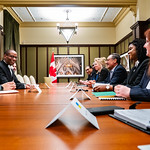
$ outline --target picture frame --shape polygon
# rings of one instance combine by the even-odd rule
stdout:
[[[55,60],[55,64],[57,77],[61,78],[65,78],[65,77],[69,78],[74,77],[84,77],[84,55],[82,54],[77,55],[73,54],[68,55],[62,54],[58,54],[60,55],[54,55]]]
[[[128,52],[123,53],[122,55],[120,55],[122,67],[123,66],[126,70],[128,73],[130,70],[130,61],[129,57]]]

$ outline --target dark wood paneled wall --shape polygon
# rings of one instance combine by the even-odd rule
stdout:
[[[20,50],[21,48],[21,63],[22,75],[26,74],[26,75],[30,76],[31,75],[35,76],[37,83],[42,82],[43,82],[43,78],[44,76],[48,76],[51,56],[52,51],[54,51],[54,54],[84,54],[85,56],[85,66],[90,65],[93,63],[95,57],[106,57],[110,54],[117,51],[116,50],[115,45],[21,45]],[[68,82],[71,80],[77,81],[81,79],[79,78],[70,78],[64,79],[59,78],[58,81],[63,82]],[[43,64],[42,68],[43,69],[39,68],[39,61],[41,62],[40,65],[41,67],[41,63],[46,64],[45,67]],[[29,60],[28,56],[29,52],[32,55]],[[43,73],[43,77],[41,77],[41,71],[44,72],[46,72],[45,74]],[[32,66],[33,68],[33,64],[35,64],[34,67],[36,68],[32,69],[30,67]],[[83,79],[86,79],[87,77],[86,73],[85,76]],[[40,55],[39,53],[40,51]]]

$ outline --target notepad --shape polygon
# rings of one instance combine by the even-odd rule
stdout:
[[[111,100],[109,101],[113,100],[111,101],[118,100],[126,100],[126,98],[120,97],[99,97],[100,100],[109,100],[107,101]]]
[[[116,93],[112,91],[107,91],[105,92],[93,92],[91,93],[97,97],[102,96],[111,96],[111,97],[116,95]]]
[[[109,114],[111,115],[110,116],[127,124],[144,132],[150,134],[150,109],[130,109],[128,110],[116,110],[114,111],[114,115]]]

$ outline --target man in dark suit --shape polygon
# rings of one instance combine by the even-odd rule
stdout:
[[[124,81],[127,77],[127,73],[125,69],[121,64],[120,66],[120,55],[116,53],[114,53],[108,56],[106,61],[107,67],[110,71],[106,79],[102,82],[100,83],[107,83],[113,85],[119,84],[124,82]],[[107,85],[98,85],[100,86],[96,86],[94,89],[94,91],[108,91],[113,90],[113,86]]]
[[[2,61],[0,61],[0,84],[3,84],[9,82],[14,82],[16,86],[16,89],[19,89],[30,88],[30,85],[24,84],[19,82],[15,75],[13,69],[12,71],[11,66],[15,63],[17,59],[17,55],[16,51],[12,50],[8,50],[4,53],[4,57]]]

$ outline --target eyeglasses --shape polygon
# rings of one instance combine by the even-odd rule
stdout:
[[[12,58],[13,60],[14,58],[17,59],[17,57],[16,56],[8,55],[7,56]]]

